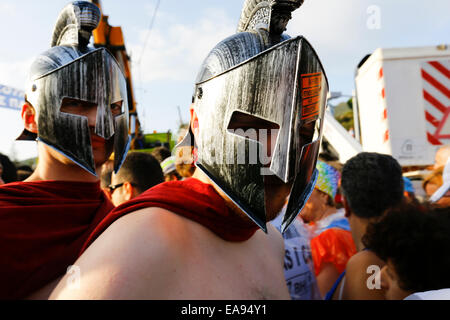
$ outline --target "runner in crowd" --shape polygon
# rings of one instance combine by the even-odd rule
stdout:
[[[121,168],[116,174],[112,172],[111,184],[109,188],[113,204],[117,206],[136,197],[148,189],[160,183],[164,182],[164,176],[159,162],[150,154],[142,152],[130,152],[124,162]]]
[[[433,169],[436,169],[444,167],[450,157],[450,145],[444,145],[437,150],[435,157],[435,161]]]
[[[450,300],[450,277],[448,271],[450,267],[450,207],[435,209],[414,205],[405,205],[388,212],[381,220],[368,226],[367,231],[362,240],[365,246],[385,262],[381,272],[381,286],[385,291],[385,298],[391,300]]]
[[[402,170],[398,162],[391,156],[382,154],[363,152],[348,160],[342,170],[341,187],[343,191],[345,212],[350,225],[351,231],[358,253],[351,257],[348,262],[345,270],[338,279],[333,287],[327,295],[327,299],[348,300],[367,300],[384,299],[384,291],[381,287],[371,288],[367,285],[368,278],[372,275],[368,272],[370,266],[384,267],[384,262],[364,246],[361,240],[369,223],[379,220],[388,209],[402,203],[404,190]]]
[[[284,241],[285,252],[284,267],[284,272],[286,281],[289,291],[292,300],[322,300],[314,270],[314,263],[311,251],[310,240],[310,232],[301,219],[302,218],[296,218],[284,233],[282,233]],[[275,219],[271,223],[281,232],[282,221],[286,205],[280,215]]]
[[[290,39],[283,33],[292,13],[303,1],[284,1],[258,2],[249,0],[245,2],[237,34],[222,41],[211,51],[201,68],[194,91],[190,128],[183,143],[195,147],[196,170],[192,179],[163,183],[145,192],[140,196],[116,208],[95,231],[87,243],[88,247],[76,263],[81,270],[81,291],[67,284],[67,278],[62,279],[50,298],[67,299],[81,298],[113,299],[290,299],[283,272],[284,253],[282,236],[274,227],[267,223],[278,215],[290,195],[281,228],[284,232],[296,217],[312,191],[317,175],[315,168],[322,132],[323,117],[328,86],[327,81],[317,56],[307,41],[301,37]],[[301,94],[295,94],[297,88],[303,88],[311,94],[317,95],[307,109]],[[257,7],[269,12],[270,19],[258,13]]]
[[[442,183],[436,191],[431,195],[430,199],[429,199],[431,203],[433,203],[438,206],[445,207],[450,207],[450,157],[447,161],[443,170],[442,177]]]
[[[347,263],[350,257],[356,253],[356,248],[350,230],[350,226],[345,214],[345,209],[336,210],[334,202],[340,180],[340,173],[335,169],[324,162],[318,161],[317,168],[319,173],[315,188],[300,215],[303,220],[308,223],[311,234],[311,245],[312,255],[314,262],[315,273],[321,294],[324,297],[345,269]]]
[[[163,146],[159,147],[154,148],[151,154],[156,158],[159,163],[163,162],[166,158],[168,158],[172,155],[171,151],[167,148]]]
[[[18,139],[37,140],[39,161],[36,170],[23,182],[11,183],[0,187],[0,299],[47,298],[58,278],[63,276],[79,255],[83,244],[94,228],[113,207],[100,188],[98,176],[101,166],[115,150],[115,170],[119,169],[127,151],[128,133],[128,112],[126,82],[118,64],[110,53],[104,49],[95,49],[88,47],[90,36],[100,19],[100,12],[97,6],[87,1],[75,1],[64,8],[58,17],[52,39],[52,48],[38,56],[31,67],[26,92],[26,102],[21,111],[25,129]]]
[[[165,181],[178,181],[183,179],[179,174],[176,169],[175,160],[175,156],[172,156],[171,152],[168,148],[164,147],[156,147],[152,152],[152,154],[159,162],[163,171]]]
[[[422,187],[428,199],[438,190],[443,183],[443,167],[441,167],[434,170],[430,173],[426,175],[422,183]]]

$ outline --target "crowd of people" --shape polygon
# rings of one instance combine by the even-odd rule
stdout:
[[[0,155],[0,299],[293,299],[316,300],[450,299],[450,278],[446,272],[450,264],[450,146],[441,147],[436,155],[436,162],[422,182],[427,199],[416,199],[413,186],[398,162],[390,155],[363,151],[343,164],[326,161],[319,154],[328,85],[324,71],[313,49],[301,37],[290,39],[283,33],[292,13],[303,1],[268,3],[272,21],[255,23],[261,16],[256,15],[251,1],[246,1],[237,33],[219,43],[210,53],[201,67],[192,99],[190,125],[174,150],[159,147],[148,153],[137,150],[129,150],[127,93],[124,77],[117,62],[107,50],[90,48],[89,41],[92,30],[99,23],[100,13],[97,6],[87,1],[75,1],[66,6],[57,20],[51,49],[41,54],[32,65],[22,113],[24,130],[19,139],[37,140],[39,160],[36,168],[16,167],[6,156]],[[306,110],[302,95],[293,94],[298,86],[316,95]],[[301,81],[294,73],[301,71]],[[291,106],[300,106],[294,113]]]

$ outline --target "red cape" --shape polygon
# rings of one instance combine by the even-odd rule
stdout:
[[[224,200],[215,190],[211,185],[203,183],[195,178],[190,178],[183,181],[173,181],[160,184],[148,190],[139,196],[117,207],[101,222],[90,236],[86,243],[83,247],[83,251],[110,225],[119,218],[134,211],[148,207],[157,207],[165,209],[187,218],[201,224],[226,241],[230,241],[239,242],[248,240],[255,233],[258,228],[256,224],[249,219],[244,219],[228,208]]]
[[[22,299],[62,275],[66,273],[67,267],[75,262],[80,253],[81,247],[95,227],[114,207],[101,190],[99,182],[93,183],[57,181],[40,181],[38,182],[18,182],[0,186],[0,299]]]

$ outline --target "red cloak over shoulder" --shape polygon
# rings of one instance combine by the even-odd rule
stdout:
[[[190,178],[183,181],[173,181],[160,184],[148,190],[139,196],[115,208],[97,227],[86,243],[83,247],[83,251],[110,225],[119,218],[134,211],[148,207],[158,207],[168,210],[201,224],[226,241],[240,242],[248,240],[257,230],[258,226],[249,219],[244,219],[228,208],[224,200],[215,190],[211,185],[202,182],[194,178]]]
[[[37,182],[18,182],[0,186],[0,299],[22,299],[62,275],[66,273],[68,266],[74,263],[78,257],[83,244],[95,227],[114,207],[101,190],[99,182],[93,183],[57,181],[39,181]]]

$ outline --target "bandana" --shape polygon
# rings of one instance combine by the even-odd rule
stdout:
[[[338,186],[340,178],[340,173],[335,169],[329,165],[319,160],[316,167],[319,173],[318,178],[316,184],[316,188],[321,191],[329,195],[334,200],[338,189]]]

